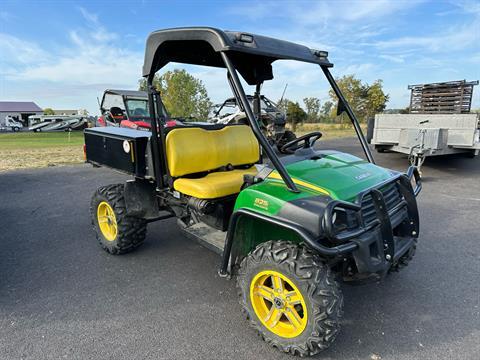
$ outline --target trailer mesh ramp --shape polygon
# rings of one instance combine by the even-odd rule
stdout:
[[[407,88],[411,90],[410,109],[410,113],[427,114],[445,114],[466,113],[470,113],[473,91],[473,87],[479,84],[478,80],[469,82],[465,80],[427,84],[409,85]]]

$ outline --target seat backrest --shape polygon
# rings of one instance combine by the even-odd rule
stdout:
[[[257,163],[260,157],[258,142],[249,126],[241,125],[231,125],[218,130],[208,130],[201,128],[192,127],[178,128],[169,131],[166,138],[166,154],[170,175],[174,177],[179,177],[184,175],[213,170],[229,164],[236,166]]]
[[[111,107],[109,111],[110,111],[111,115],[116,117],[117,116],[124,116],[124,113],[122,109],[118,107]]]

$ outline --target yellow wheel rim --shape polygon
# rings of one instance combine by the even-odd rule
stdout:
[[[267,329],[278,336],[285,338],[292,338],[301,334],[307,325],[307,308],[303,297],[301,293],[292,281],[284,275],[276,271],[269,270],[258,273],[252,280],[250,286],[250,298],[253,309],[258,318]]]
[[[97,219],[100,230],[105,239],[109,241],[114,241],[117,235],[117,223],[114,211],[113,209],[107,202],[103,201],[98,205],[97,210]]]

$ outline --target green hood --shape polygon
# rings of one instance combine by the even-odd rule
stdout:
[[[324,190],[334,199],[351,201],[358,193],[387,179],[394,175],[391,171],[377,166],[350,154],[335,152],[330,152],[326,155],[316,160],[305,160],[290,164],[286,166],[287,170],[290,175],[298,185],[302,186],[303,182],[320,188]]]
[[[305,198],[323,195],[336,200],[354,201],[357,195],[364,190],[376,185],[394,176],[396,172],[382,168],[352,155],[338,152],[329,151],[318,153],[320,158],[303,160],[286,165],[287,170],[300,191],[296,193],[289,191],[277,171],[274,171],[263,181],[248,187],[240,192],[235,205],[235,209],[245,208],[268,214],[276,214],[286,203]]]

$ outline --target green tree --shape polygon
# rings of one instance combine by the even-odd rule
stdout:
[[[334,103],[330,101],[326,101],[322,106],[321,110],[321,114],[326,117],[329,117],[331,114],[334,104]]]
[[[346,75],[339,79],[335,79],[344,96],[354,112],[359,118],[363,118],[363,105],[365,96],[363,92],[364,90],[362,85],[361,80],[357,79],[354,75]],[[336,108],[338,107],[338,99],[333,89],[330,88],[329,95]],[[343,122],[343,116],[341,119]]]
[[[208,117],[209,109],[212,105],[206,89],[202,81],[194,77],[185,70],[176,69],[172,71],[168,71],[162,75],[154,77],[153,84],[160,93],[163,102],[167,110],[172,117],[192,118],[204,120]],[[139,81],[139,89],[145,91],[147,87],[145,78]]]
[[[347,101],[360,121],[366,121],[367,118],[372,116],[376,113],[384,110],[389,99],[389,95],[383,92],[383,80],[377,80],[371,85],[364,83],[353,75],[348,75],[336,80],[338,85]],[[335,105],[338,106],[338,100],[332,88],[329,93],[329,95]]]
[[[383,92],[383,80],[377,80],[371,85],[366,84],[364,87],[364,91],[366,95],[364,110],[366,118],[370,118],[374,117],[376,113],[382,112],[386,109],[386,104],[389,100],[389,95]]]
[[[303,102],[305,106],[307,117],[307,122],[317,122],[318,120],[320,109],[320,99],[313,97],[307,97],[303,99]]]
[[[292,131],[295,132],[297,124],[302,122],[306,120],[307,118],[307,114],[302,108],[298,102],[288,101],[286,108],[286,112],[287,120],[291,125]]]
[[[43,111],[44,115],[55,115],[54,110],[51,108],[45,108]]]

